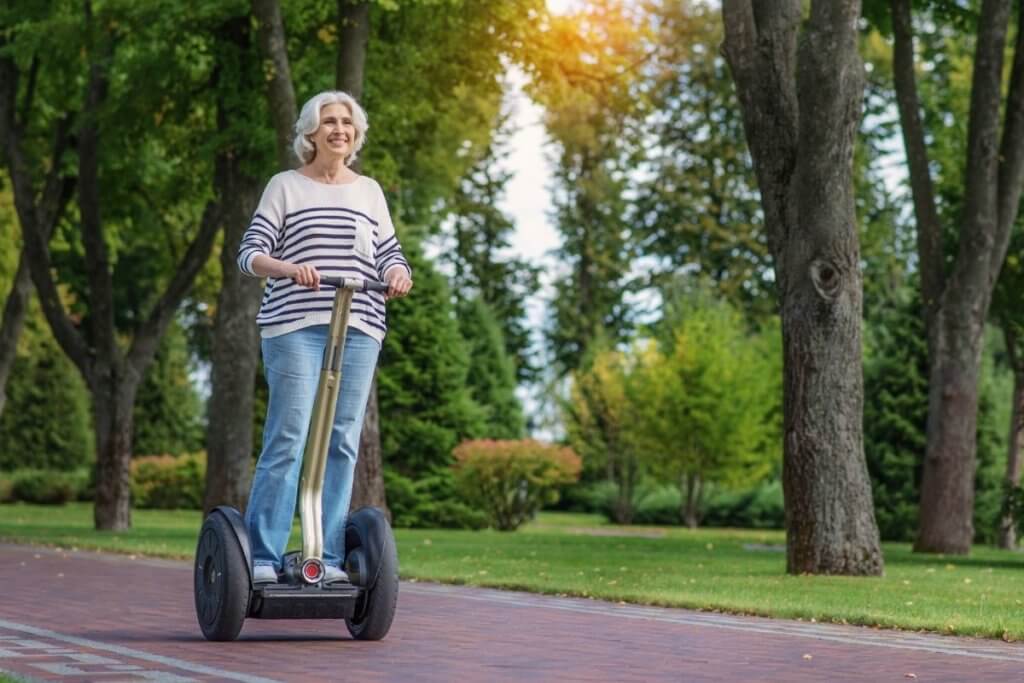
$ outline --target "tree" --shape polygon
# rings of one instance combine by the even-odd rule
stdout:
[[[227,17],[214,29],[216,62],[224,76],[218,84],[217,101],[218,125],[224,137],[224,172],[215,177],[216,193],[223,198],[223,233],[219,257],[220,283],[212,327],[211,360],[211,395],[208,403],[207,464],[203,503],[204,512],[224,503],[244,510],[251,487],[256,374],[259,361],[259,335],[254,323],[262,292],[259,282],[242,274],[237,265],[238,247],[257,204],[261,181],[256,169],[267,167],[266,152],[257,148],[261,136],[252,136],[251,131],[260,130],[264,107],[252,105],[252,92],[258,92],[262,74],[249,16],[239,14]],[[277,154],[282,154],[281,139],[278,135]],[[258,38],[265,40],[265,30]],[[283,150],[290,155],[290,145]],[[272,78],[270,88],[278,82]]]
[[[521,405],[515,394],[516,385],[515,364],[507,353],[501,329],[495,315],[481,299],[476,298],[456,304],[459,329],[468,351],[469,365],[466,381],[472,397],[484,412],[485,425],[483,432],[489,439],[518,439],[524,435],[524,418]]]
[[[891,0],[894,45],[893,71],[917,223],[918,247],[924,316],[929,348],[929,405],[926,452],[922,477],[919,531],[914,551],[968,554],[974,536],[973,522],[978,392],[984,329],[997,277],[1005,257],[1024,181],[1024,24],[1019,24],[1009,87],[1005,101],[1006,118],[1001,127],[1003,63],[1011,11],[1010,0],[983,0],[978,17],[967,133],[965,184],[954,259],[947,269],[942,219],[938,209],[915,74],[914,35],[910,0]],[[1024,13],[1018,12],[1018,22],[1024,22]]]
[[[1004,479],[1004,486],[1008,494],[1020,485],[1024,444],[1024,235],[1018,230],[1010,247],[993,296],[993,312],[1002,330],[1008,364],[1014,378],[1011,399],[1011,405],[1007,444],[1007,456]],[[999,546],[1008,549],[1015,548],[1017,543],[1016,530],[1017,523],[1012,506],[1006,500],[999,535]]]
[[[629,400],[632,362],[623,352],[615,350],[602,350],[595,344],[588,359],[572,374],[569,399],[562,403],[563,418],[569,442],[588,466],[602,468],[608,481],[615,484],[617,493],[612,508],[612,519],[621,524],[631,524],[634,511],[634,494],[641,472],[641,464],[633,427],[636,423],[633,403]]]
[[[173,322],[162,339],[154,360],[148,368],[138,392],[133,419],[135,430],[133,437],[133,454],[153,455],[193,453],[202,449],[204,433],[203,405],[190,376],[191,366],[185,334],[180,324]]]
[[[120,88],[118,78],[134,65],[117,61],[117,45],[127,40],[147,41],[146,31],[158,24],[141,9],[138,14],[115,15],[109,9],[94,17],[91,4],[86,2],[80,29],[85,34],[86,57],[85,90],[80,102],[57,98],[50,102],[60,102],[58,131],[65,128],[74,106],[82,106],[77,129],[77,201],[88,286],[87,315],[80,329],[68,314],[54,278],[49,244],[33,214],[37,210],[33,192],[35,163],[29,160],[24,131],[13,117],[22,67],[9,53],[0,62],[0,137],[3,141],[33,278],[45,316],[60,346],[77,367],[92,394],[97,460],[95,523],[98,529],[124,529],[130,526],[129,464],[132,451],[133,408],[139,384],[177,307],[209,253],[217,228],[217,205],[210,201],[202,212],[198,230],[174,272],[144,318],[137,321],[127,349],[120,347],[115,319],[112,252],[109,229],[121,206],[108,204],[99,181],[101,167],[108,168],[111,159],[129,158],[145,147],[127,119],[119,121],[121,138],[111,136],[109,126],[120,100],[108,97],[113,84]],[[23,26],[13,40],[39,38],[38,26]],[[141,62],[153,56],[152,52],[141,51]],[[131,149],[117,143],[119,139],[132,141]],[[152,96],[154,87],[145,91]]]
[[[766,350],[747,330],[742,317],[728,304],[701,293],[686,300],[682,312],[668,319],[662,342],[639,353],[626,400],[633,404],[635,441],[641,444],[641,459],[653,473],[677,484],[681,495],[680,520],[692,529],[698,525],[703,492],[709,483],[737,487],[753,484],[770,473],[779,455],[778,438],[781,429],[771,423],[779,418],[780,388],[771,359],[763,354]]]
[[[724,51],[738,91],[746,136],[758,180],[769,249],[772,255],[782,323],[784,383],[784,429],[783,470],[787,539],[787,570],[792,573],[882,574],[883,564],[863,449],[861,339],[862,288],[852,178],[853,149],[864,90],[863,68],[857,46],[860,0],[812,0],[809,18],[804,22],[801,0],[755,3],[746,0],[724,0],[722,10],[725,29]]]
[[[554,283],[553,314],[546,333],[560,375],[580,367],[600,332],[613,344],[625,338],[629,322],[624,298],[632,258],[626,196],[627,174],[632,167],[637,135],[630,135],[629,124],[638,118],[639,99],[633,85],[645,56],[640,34],[623,4],[604,0],[590,3],[576,15],[551,18],[545,38],[546,47],[533,62],[533,80],[526,90],[545,107],[544,124],[556,147],[555,182],[553,217],[563,239],[557,255],[563,266]]]
[[[453,448],[462,440],[484,437],[485,414],[472,397],[466,381],[470,366],[468,350],[453,315],[450,292],[444,277],[425,259],[415,240],[407,240],[403,245],[406,256],[416,274],[416,296],[394,300],[389,305],[389,330],[387,342],[382,349],[378,371],[380,411],[387,418],[381,422],[382,461],[397,474],[415,479],[442,472],[449,476]],[[423,343],[429,337],[434,343]]]
[[[539,267],[508,254],[511,234],[515,227],[510,218],[498,207],[512,173],[501,166],[508,155],[508,145],[510,112],[500,110],[495,116],[494,133],[480,151],[472,148],[466,153],[476,156],[477,160],[462,179],[450,204],[450,226],[446,228],[445,248],[439,258],[450,265],[453,272],[451,279],[453,293],[461,303],[477,297],[491,310],[501,328],[505,348],[503,354],[513,360],[516,378],[525,382],[539,377],[539,369],[532,360],[530,330],[526,318],[526,300],[539,289]]]
[[[770,258],[765,235],[760,229],[760,211],[755,178],[750,165],[750,154],[743,142],[743,120],[725,61],[718,49],[722,41],[722,28],[714,9],[704,3],[655,1],[646,4],[648,20],[653,23],[654,59],[646,65],[642,75],[652,102],[642,133],[652,141],[646,147],[638,184],[632,224],[640,253],[654,258],[649,278],[655,286],[667,284],[680,272],[694,273],[714,283],[719,292],[754,317],[773,312],[775,305]]]

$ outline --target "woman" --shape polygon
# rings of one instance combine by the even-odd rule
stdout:
[[[277,582],[294,514],[301,465],[331,313],[333,291],[319,292],[320,274],[385,280],[389,285],[387,298],[406,296],[412,287],[411,271],[395,235],[383,192],[377,182],[350,169],[364,142],[368,124],[361,107],[347,92],[329,91],[314,96],[303,107],[295,128],[294,150],[303,165],[299,169],[282,172],[271,178],[241,243],[238,258],[239,268],[248,275],[268,278],[257,321],[261,331],[263,360],[270,393],[262,447],[245,516],[252,549],[254,582]],[[324,479],[323,515],[325,582],[345,580],[343,530],[350,501],[363,417],[376,362],[385,332],[385,296],[375,292],[354,293],[343,358],[342,379]]]

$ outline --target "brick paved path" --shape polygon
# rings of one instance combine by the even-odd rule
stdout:
[[[403,583],[394,627],[386,640],[374,644],[351,641],[341,621],[247,621],[237,643],[209,643],[202,639],[192,609],[191,564],[0,544],[0,669],[29,681],[251,681],[489,681],[841,681],[998,682],[1024,681],[1024,645],[856,628],[727,616],[431,584]]]

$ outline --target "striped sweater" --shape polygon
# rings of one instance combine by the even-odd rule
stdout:
[[[412,274],[396,236],[383,192],[377,182],[362,175],[345,186],[317,182],[296,171],[286,171],[271,177],[240,245],[237,262],[242,272],[257,278],[251,263],[259,253],[294,264],[313,264],[322,274],[384,280],[388,269],[400,266]],[[257,320],[264,338],[273,337],[311,325],[326,324],[330,321],[334,290],[328,287],[318,291],[300,286],[290,279],[270,277],[267,281]],[[385,300],[383,294],[375,292],[355,292],[349,325],[381,341],[386,333]]]

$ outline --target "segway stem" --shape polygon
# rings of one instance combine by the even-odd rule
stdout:
[[[303,540],[302,563],[314,560],[322,563],[323,551],[322,499],[325,470],[342,376],[342,360],[353,294],[357,290],[387,291],[387,283],[370,280],[322,276],[321,283],[336,287],[328,335],[304,456],[300,487],[300,516]],[[303,578],[310,582],[318,581],[320,577],[313,577],[303,572]]]

